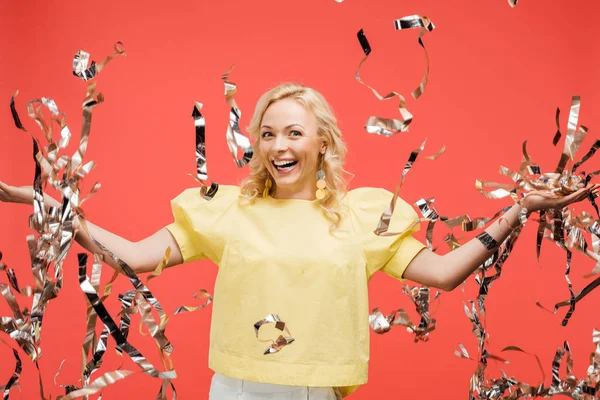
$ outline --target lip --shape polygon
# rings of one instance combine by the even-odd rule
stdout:
[[[296,163],[291,169],[283,171],[276,168],[274,164],[272,163],[273,171],[280,175],[287,175],[295,171],[295,170],[299,164],[299,161],[298,161],[294,159],[275,159],[277,160],[273,160],[273,162],[278,161],[297,161]]]

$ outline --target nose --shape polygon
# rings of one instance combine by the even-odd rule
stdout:
[[[288,148],[287,138],[282,136],[283,135],[277,135],[275,138],[274,142],[273,150],[279,153],[285,152]]]

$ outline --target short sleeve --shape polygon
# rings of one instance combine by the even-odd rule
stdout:
[[[394,194],[386,190],[377,188],[361,188],[353,190],[348,193],[349,204],[355,228],[358,232],[362,249],[367,265],[368,277],[371,278],[376,271],[381,271],[397,279],[402,280],[404,271],[416,255],[427,246],[413,237],[413,233],[417,232],[420,227],[418,217],[413,207],[400,198],[397,199],[396,206],[390,223],[389,232],[397,232],[401,234],[392,236],[379,236],[374,233],[382,214],[388,207]]]
[[[208,258],[217,264],[219,264],[226,240],[226,231],[225,227],[229,226],[228,221],[234,217],[239,195],[239,187],[221,185],[213,199],[207,200],[200,196],[199,188],[187,189],[171,201],[174,222],[166,226],[178,245],[185,263],[197,260]]]

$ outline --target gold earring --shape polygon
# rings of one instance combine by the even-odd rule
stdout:
[[[269,176],[266,180],[265,183],[265,188],[263,192],[263,198],[265,198],[269,197],[270,188],[272,187],[272,182]]]
[[[325,180],[326,175],[323,169],[324,155],[322,155],[319,169],[316,174],[317,180],[317,189],[315,195],[318,200],[323,200],[330,194],[326,188],[327,184]]]

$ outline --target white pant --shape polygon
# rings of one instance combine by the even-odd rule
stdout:
[[[209,400],[260,400],[264,399],[279,400],[337,400],[333,388],[328,387],[314,387],[292,386],[262,383],[255,382],[228,377],[215,373],[212,379],[209,396]]]

